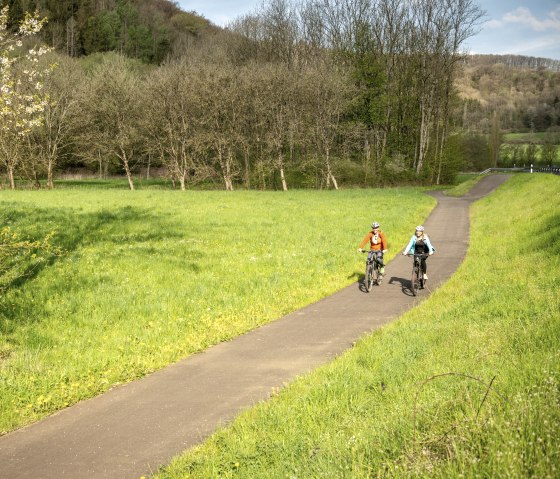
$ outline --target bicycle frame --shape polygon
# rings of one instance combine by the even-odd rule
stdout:
[[[412,254],[408,254],[408,256],[413,256],[413,264],[411,282],[411,289],[414,296],[418,295],[418,290],[424,288],[425,282],[422,271],[421,260],[428,257],[428,253],[416,253]]]
[[[366,260],[365,285],[367,292],[370,292],[374,282],[379,285],[381,282],[381,274],[380,270],[381,266],[378,259],[378,251],[365,250],[361,253],[368,253],[368,256]],[[381,258],[383,257],[383,253],[381,251]]]

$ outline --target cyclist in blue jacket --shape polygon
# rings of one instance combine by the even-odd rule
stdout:
[[[408,244],[402,254],[404,255],[411,254],[425,254],[432,255],[436,250],[432,245],[427,234],[426,235],[424,226],[420,225],[416,227],[415,234],[411,238]],[[428,279],[427,273],[426,256],[421,256],[421,266],[424,280]]]

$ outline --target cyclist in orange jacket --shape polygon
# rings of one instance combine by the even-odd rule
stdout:
[[[380,230],[380,226],[378,222],[373,222],[371,226],[371,231],[366,234],[358,249],[358,252],[362,252],[365,245],[369,242],[370,246],[368,256],[368,260],[371,256],[375,255],[377,261],[380,266],[380,271],[381,275],[384,275],[385,271],[383,260],[383,254],[387,252],[388,248],[388,244],[386,236],[384,232]]]

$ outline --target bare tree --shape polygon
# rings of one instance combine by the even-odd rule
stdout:
[[[286,154],[289,150],[290,137],[297,130],[299,117],[297,113],[296,94],[294,76],[296,72],[290,70],[284,65],[279,64],[275,65],[270,64],[261,69],[261,83],[264,102],[259,105],[260,109],[256,113],[261,117],[264,124],[263,138],[265,149],[270,156],[270,165],[279,172],[283,191],[288,191],[286,172]]]
[[[159,154],[173,181],[178,180],[181,190],[185,190],[188,183],[197,183],[212,175],[212,172],[204,160],[204,156],[199,153],[202,149],[201,129],[200,125],[204,112],[200,110],[200,104],[194,78],[198,75],[198,70],[184,61],[179,61],[168,64],[154,72],[149,81],[146,91],[147,96],[145,104],[152,114],[144,116],[144,128],[153,148]]]
[[[81,137],[82,143],[89,143],[95,146],[95,153],[100,152],[118,159],[125,172],[131,190],[135,190],[132,174],[132,168],[137,159],[137,155],[143,150],[142,139],[139,126],[141,116],[144,111],[141,102],[141,83],[139,74],[131,71],[131,65],[122,55],[114,55],[105,59],[103,63],[94,71],[92,76],[81,100],[87,127],[82,130]]]
[[[334,188],[338,190],[338,183],[334,175],[333,164],[333,153],[338,145],[338,139],[342,129],[342,117],[347,109],[351,92],[350,83],[345,76],[327,67],[318,67],[313,69],[309,68],[306,70],[301,89],[301,96],[307,107],[307,114],[306,123],[309,127],[309,137],[316,153],[320,156],[324,171],[327,188],[332,184]]]
[[[52,75],[46,80],[45,88],[48,93],[42,126],[33,132],[32,142],[38,161],[46,171],[47,177],[47,188],[54,188],[53,174],[54,170],[61,159],[68,155],[74,133],[77,126],[76,119],[78,90],[83,83],[84,78],[75,61],[66,57],[58,57],[58,67]]]

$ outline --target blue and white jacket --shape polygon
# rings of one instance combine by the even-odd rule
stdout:
[[[405,254],[413,254],[414,252],[417,239],[416,234],[413,234],[410,241],[409,242],[404,251]],[[424,235],[424,241],[428,248],[429,253],[430,252],[434,252],[436,251],[434,247],[432,245],[427,235]]]

